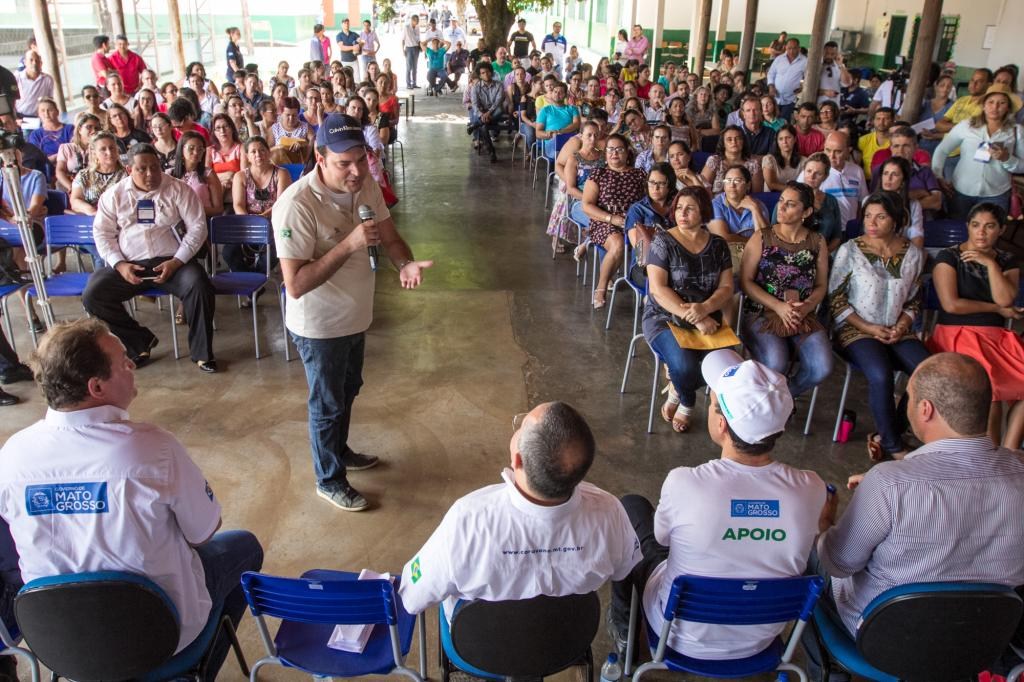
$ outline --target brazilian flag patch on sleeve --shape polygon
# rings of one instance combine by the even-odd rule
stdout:
[[[413,561],[411,565],[411,569],[410,573],[412,581],[415,585],[422,576],[420,558],[417,556]]]

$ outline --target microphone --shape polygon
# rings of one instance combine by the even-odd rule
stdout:
[[[376,271],[379,258],[378,245],[370,245],[367,248],[371,270]],[[375,214],[372,208],[367,205],[360,205],[358,208],[358,214],[361,221],[364,222],[374,219]]]

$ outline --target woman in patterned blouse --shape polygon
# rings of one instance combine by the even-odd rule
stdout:
[[[920,277],[924,261],[923,251],[899,234],[909,220],[909,213],[898,193],[880,191],[870,195],[862,206],[864,235],[845,243],[837,250],[829,282],[829,298],[836,340],[844,356],[866,375],[869,389],[869,403],[878,432],[868,435],[868,453],[874,462],[886,456],[901,459],[908,450],[901,439],[908,426],[905,393],[898,407],[894,403],[894,371],[901,370],[909,375],[930,353],[912,331],[912,325],[920,310]]]

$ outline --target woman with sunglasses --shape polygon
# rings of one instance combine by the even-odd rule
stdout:
[[[279,196],[291,183],[290,175],[286,170],[274,164],[271,159],[271,150],[266,140],[259,136],[253,136],[244,144],[247,167],[234,175],[231,187],[232,203],[236,215],[259,215],[271,220],[273,206]],[[266,272],[268,255],[261,245],[252,244],[238,245],[232,244],[224,246],[221,252],[225,262],[232,271]],[[271,268],[274,267],[275,258],[272,241],[270,247]]]
[[[83,87],[81,93],[86,105],[84,112],[90,114],[99,120],[101,128],[106,126],[107,111],[100,106],[103,98],[97,88],[91,84]]]
[[[56,188],[66,192],[70,192],[74,176],[82,169],[88,165],[90,140],[93,135],[101,130],[101,123],[99,118],[89,112],[83,112],[77,115],[75,129],[71,141],[60,145],[57,152],[56,161]]]

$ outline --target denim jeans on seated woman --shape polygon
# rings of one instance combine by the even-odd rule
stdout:
[[[589,228],[590,219],[583,210],[583,201],[573,201],[569,213],[569,217],[583,228]]]
[[[646,340],[661,360],[667,365],[670,380],[680,400],[680,404],[685,407],[692,408],[696,402],[696,392],[704,383],[700,370],[702,360],[707,352],[681,348],[670,330],[665,326],[650,339]]]
[[[884,453],[891,454],[905,449],[901,439],[909,424],[907,413],[907,394],[903,396],[898,407],[894,404],[895,370],[901,370],[909,374],[931,354],[922,343],[915,338],[888,345],[872,338],[863,338],[850,343],[843,351],[867,377],[869,403]]]
[[[519,132],[524,136],[527,154],[531,154],[533,145],[536,141],[536,130],[532,127],[521,121],[519,123]]]
[[[812,389],[826,379],[833,370],[834,360],[827,332],[822,329],[804,334],[800,334],[784,338],[762,330],[763,316],[745,313],[742,328],[743,341],[749,350],[753,359],[782,374],[787,375],[794,353],[799,361],[796,373],[789,380],[789,389],[794,398]]]

